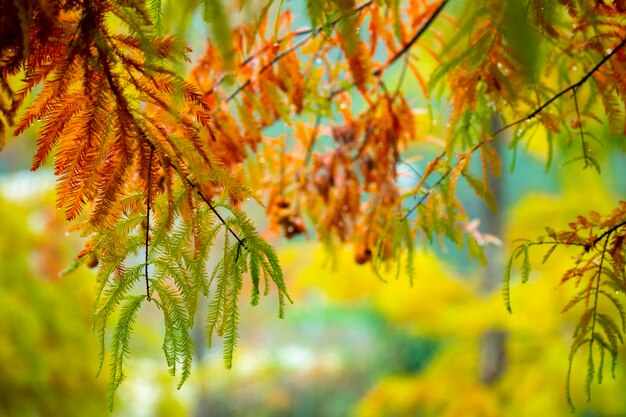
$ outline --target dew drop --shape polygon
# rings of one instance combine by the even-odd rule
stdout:
[[[608,48],[607,47],[606,52],[607,54],[611,54],[613,52],[612,49]]]
[[[322,63],[322,59],[320,58],[316,58],[315,60],[315,64],[317,65],[321,65]]]
[[[70,235],[70,232],[68,231],[67,231],[63,234],[67,237],[71,236]]]
[[[339,107],[341,108],[339,109],[344,109],[346,108],[346,104],[345,103],[341,103]]]
[[[572,66],[571,70],[574,72],[577,71],[578,67],[577,69],[577,66],[573,65],[575,66]]]

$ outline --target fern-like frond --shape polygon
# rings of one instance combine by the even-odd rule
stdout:
[[[574,330],[572,345],[570,351],[568,372],[566,380],[566,395],[569,406],[574,409],[570,388],[572,364],[577,353],[581,346],[588,345],[587,374],[584,386],[588,401],[591,395],[591,386],[594,380],[601,384],[603,377],[603,370],[607,354],[611,359],[611,372],[614,378],[619,349],[624,342],[626,331],[626,312],[619,294],[623,294],[624,282],[613,271],[614,258],[618,258],[617,264],[621,269],[626,255],[623,243],[626,224],[626,205],[620,202],[619,206],[610,214],[604,217],[594,210],[587,216],[580,216],[573,222],[569,224],[569,230],[557,231],[549,227],[545,228],[549,239],[542,236],[535,241],[523,241],[513,252],[506,269],[505,278],[504,295],[505,303],[510,312],[509,286],[512,264],[516,258],[522,257],[521,264],[522,282],[526,281],[530,272],[529,247],[544,245],[548,247],[542,261],[546,262],[557,246],[575,248],[579,250],[575,266],[564,273],[560,281],[561,285],[572,281],[580,289],[563,307],[562,312],[572,311],[576,307],[584,307]],[[607,305],[599,300],[606,300],[617,309],[619,320],[605,311]]]
[[[126,377],[124,368],[126,359],[129,354],[130,339],[133,332],[133,328],[137,315],[142,303],[145,299],[144,295],[138,296],[128,296],[120,309],[120,314],[114,329],[111,342],[110,377],[108,388],[108,395],[109,409],[112,410],[115,391]]]
[[[190,375],[191,369],[194,345],[190,333],[190,318],[187,307],[179,290],[175,290],[161,281],[155,281],[153,285],[160,301],[159,307],[163,310],[165,325],[165,334],[163,348],[170,370],[171,374],[175,376],[177,363],[181,363],[181,377],[178,387],[180,388]]]

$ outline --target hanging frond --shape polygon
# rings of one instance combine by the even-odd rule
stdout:
[[[129,345],[137,315],[142,303],[145,299],[144,295],[132,296],[127,297],[125,302],[120,309],[120,314],[114,329],[111,344],[110,374],[108,394],[109,408],[111,411],[113,407],[113,397],[116,390],[126,377],[124,369],[125,361],[130,352]]]
[[[591,393],[591,386],[595,376],[600,384],[602,379],[605,354],[611,357],[611,367],[613,378],[619,350],[626,335],[626,316],[622,299],[626,291],[626,282],[623,278],[625,252],[623,243],[626,238],[626,202],[620,201],[617,208],[609,215],[604,217],[595,211],[586,216],[578,216],[577,220],[569,224],[569,230],[559,232],[547,227],[548,238],[542,236],[535,241],[526,241],[514,250],[506,269],[504,285],[504,299],[507,310],[511,311],[509,293],[512,262],[521,256],[521,283],[527,282],[530,273],[529,248],[533,246],[548,246],[544,263],[556,247],[575,247],[579,252],[575,266],[565,272],[561,280],[561,285],[575,278],[575,286],[580,288],[577,294],[571,298],[561,311],[566,312],[577,307],[584,307],[573,334],[573,340],[570,351],[566,390],[566,395],[570,408],[575,409],[570,390],[570,377],[573,360],[581,347],[587,346],[587,374],[585,389],[589,400]],[[606,299],[614,306],[618,313],[616,321],[614,309],[611,313],[605,311],[605,304],[598,302],[602,299]],[[595,359],[599,355],[599,362]]]

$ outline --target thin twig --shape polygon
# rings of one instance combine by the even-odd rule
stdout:
[[[584,134],[582,127],[582,122],[578,103],[577,94],[577,89],[573,89],[573,97],[575,106],[575,110],[577,115],[578,121],[578,126],[580,134],[581,140],[582,149],[584,161],[584,168],[587,168],[589,165],[587,150]]]
[[[626,45],[626,37],[620,43],[577,82],[569,86],[558,93],[542,104],[535,110],[525,117],[516,121],[510,123],[498,129],[491,133],[489,138],[484,139],[473,146],[468,153],[472,154],[477,150],[486,144],[496,139],[497,135],[510,128],[532,119],[547,107],[560,97],[571,91],[575,92],[581,86],[605,63],[622,48]],[[445,178],[449,176],[453,168],[451,166],[436,182],[431,189],[402,217],[406,218],[414,212],[418,207],[422,205],[431,194],[432,190],[441,184]],[[446,155],[445,149],[438,157],[440,159]],[[603,238],[605,234],[601,235]]]
[[[378,77],[382,75],[384,71],[388,68],[398,59],[408,52],[410,49],[420,38],[428,29],[443,9],[449,0],[442,0],[440,4],[437,8],[424,24],[418,29],[407,43],[398,51],[389,59],[385,65],[375,70],[373,74]]]
[[[318,136],[319,130],[321,123],[322,115],[317,113],[313,128],[313,129],[309,143],[307,148],[303,165],[305,168],[309,164],[312,156],[312,152]]]
[[[408,53],[412,46],[416,43],[432,24],[449,0],[442,0],[440,4],[437,8],[424,24],[414,33],[410,40],[381,67],[373,71],[372,74],[381,80],[384,72],[398,59],[407,53]],[[330,92],[328,99],[330,100],[339,94],[346,91],[346,89],[355,86],[353,81],[349,86],[337,88]]]
[[[594,242],[598,242],[605,238],[618,229],[622,227],[626,226],[626,221],[624,221],[612,227],[603,233],[594,240]]]
[[[228,230],[238,242],[242,247],[247,248],[245,242],[245,238],[240,238],[237,234],[228,224],[225,220],[216,209],[214,205],[212,204],[211,200],[204,196],[204,195],[196,184],[195,184],[186,176],[182,176],[193,190],[194,189],[203,201],[207,204],[210,209],[216,216],[220,221],[221,223],[225,225]]]

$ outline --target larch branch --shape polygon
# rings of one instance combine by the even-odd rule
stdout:
[[[476,144],[469,150],[469,154],[472,154],[486,144],[496,139],[496,136],[510,128],[532,119],[551,104],[559,98],[571,91],[575,93],[577,89],[581,86],[612,57],[621,49],[626,45],[626,37],[610,52],[606,55],[588,72],[577,82],[567,87],[542,104],[536,109],[525,117],[510,123],[498,129],[491,133],[489,138],[484,139]],[[426,192],[419,201],[408,211],[404,214],[403,218],[407,218],[411,214],[428,199],[431,194],[431,190],[441,184],[451,173],[453,167],[449,167],[433,185],[427,194]],[[444,150],[437,158],[441,159],[445,156],[446,152]],[[603,238],[606,234],[601,235]],[[623,226],[623,224],[617,227]]]
[[[494,136],[510,128],[532,119],[547,107],[559,98],[571,91],[575,92],[582,85],[612,57],[621,49],[626,45],[626,38],[624,38],[611,52],[604,56],[602,60],[600,61],[577,82],[569,86],[558,93],[542,104],[536,109],[525,117],[505,125],[494,132],[491,136]]]
[[[606,237],[607,237],[618,229],[622,227],[626,226],[626,220],[614,226],[607,230],[595,239],[595,243],[596,242],[600,241]]]
[[[388,68],[396,61],[408,52],[411,48],[421,37],[429,28],[441,12],[449,0],[442,0],[438,7],[428,19],[420,27],[406,44],[389,59],[385,65],[375,70],[373,73],[376,77],[382,76],[383,72]]]
[[[281,43],[286,39],[298,36],[302,36],[306,35],[306,37],[278,54],[259,70],[258,74],[262,74],[285,57],[306,44],[325,28],[321,25],[315,28],[302,29],[287,35],[275,43]],[[335,25],[342,20],[360,12],[371,5],[374,1],[370,0],[365,2],[348,12],[337,17],[330,22],[331,27]],[[230,102],[244,89],[252,83],[252,78],[249,78],[227,97],[226,102]],[[266,47],[244,59],[240,66],[246,65],[268,48]],[[209,91],[204,94],[208,95],[214,93],[215,89],[224,81],[225,77],[221,77]],[[215,110],[214,115],[221,110],[219,108]]]

